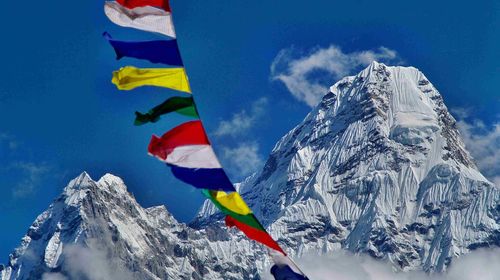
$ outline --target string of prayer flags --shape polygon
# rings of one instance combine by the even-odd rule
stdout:
[[[186,97],[175,96],[169,98],[146,113],[135,112],[136,117],[134,122],[136,126],[158,122],[160,117],[173,112],[197,119],[179,125],[160,136],[153,135],[148,147],[148,153],[166,164],[176,178],[201,190],[206,197],[225,215],[225,223],[228,228],[236,227],[249,238],[270,248],[270,254],[275,264],[272,270],[273,275],[278,279],[306,280],[307,278],[265,229],[236,190],[221,165],[211,145],[201,121],[192,96]],[[114,40],[107,31],[103,35],[113,48],[118,60],[125,57],[148,61],[152,63],[169,65],[175,68],[139,68],[132,66],[123,67],[113,73],[112,83],[120,90],[130,90],[144,86],[155,86],[191,93],[191,89],[178,46],[170,6],[168,0],[118,0],[105,2],[104,8],[106,16],[114,23],[120,26],[155,33],[169,37],[162,40],[142,41],[138,42]]]

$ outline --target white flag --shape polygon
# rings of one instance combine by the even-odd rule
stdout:
[[[133,28],[146,31],[159,33],[176,39],[176,36],[173,24],[171,13],[160,9],[148,6],[144,7],[138,7],[133,9],[129,9],[120,5],[119,3],[112,1],[107,1],[105,5],[104,9],[107,16],[112,22],[120,26]]]

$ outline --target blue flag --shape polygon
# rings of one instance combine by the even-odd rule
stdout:
[[[109,33],[105,32],[103,35],[109,42],[114,49],[118,60],[124,57],[127,57],[146,60],[155,63],[160,63],[175,66],[183,66],[183,64],[176,40],[162,40],[138,42],[129,42],[114,40]]]
[[[270,269],[272,274],[276,280],[308,280],[308,278],[300,274],[295,273],[288,265],[281,266],[275,265]]]

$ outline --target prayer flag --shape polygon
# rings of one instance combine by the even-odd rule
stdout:
[[[295,274],[291,274],[294,276],[298,275],[298,279],[301,280],[306,280],[308,279],[305,275],[295,263],[291,258],[276,251],[269,251],[269,255],[270,255],[274,263],[277,267],[275,273],[275,277],[279,277],[279,275],[287,275],[280,273],[283,267],[287,267],[291,269],[291,271]],[[300,276],[306,277],[304,278],[300,278]],[[297,278],[289,278],[294,280]],[[281,278],[276,278],[279,279],[283,279]]]
[[[108,41],[114,49],[118,60],[124,57],[128,57],[146,60],[155,63],[161,63],[174,66],[183,66],[183,64],[176,40],[162,40],[138,42],[129,42],[114,40],[109,33],[105,32],[103,35]]]
[[[209,191],[209,197],[215,201],[223,207],[235,213],[242,215],[247,215],[253,213],[250,209],[246,204],[242,198],[237,192],[229,193],[229,194],[221,191],[217,192],[213,191]]]
[[[176,127],[166,133],[160,138],[154,135],[153,135],[148,148],[149,154],[155,156],[161,160],[166,161],[168,155],[172,153],[176,147],[195,145],[210,145],[209,141],[206,135],[200,120],[187,122]]]
[[[300,274],[296,273],[287,265],[279,266],[281,265],[274,265],[271,269],[271,274],[274,276],[275,280],[308,280],[308,278]]]
[[[138,29],[144,31],[159,33],[170,37],[175,38],[176,36],[171,14],[171,13],[160,9],[148,6],[129,9],[113,1],[109,1],[105,3],[104,9],[106,16],[114,23],[120,26]]]
[[[166,133],[160,138],[153,136],[149,145],[148,150],[149,154],[154,156],[168,164],[176,178],[197,188],[215,190],[220,190],[232,192],[235,191],[234,187],[227,176],[214,153],[210,145],[200,121],[191,121],[178,126]]]
[[[185,168],[173,165],[169,165],[175,177],[180,180],[197,188],[202,189],[219,190],[231,192],[236,191],[233,185],[222,168]]]
[[[147,6],[153,6],[160,7],[166,11],[171,12],[170,6],[168,0],[117,0],[117,2],[121,4],[121,5],[130,9]]]
[[[260,230],[238,221],[229,215],[225,217],[225,222],[228,227],[236,227],[242,231],[247,237],[251,239],[261,243],[275,250],[281,252],[284,256],[286,254],[267,232]]]
[[[230,216],[239,221],[250,226],[260,230],[265,231],[265,230],[257,220],[243,200],[237,192],[233,192],[228,195],[228,194],[222,191],[218,191],[202,190],[203,194],[212,201],[217,208],[223,213]],[[242,204],[243,202],[244,206],[237,206]],[[234,200],[241,200],[237,201]]]
[[[272,237],[268,233],[236,190],[222,167],[215,154],[200,120],[183,123],[159,137],[153,134],[148,149],[149,154],[159,159],[167,164],[176,178],[199,189],[226,215],[225,222],[229,228],[236,227],[248,237],[271,248],[270,252],[276,265],[270,270],[277,280],[308,280]],[[115,51],[117,60],[126,57],[144,60],[154,63],[166,64],[177,68],[137,68],[129,65],[113,72],[112,82],[121,90],[130,90],[144,86],[156,86],[191,93],[190,86],[177,43],[170,7],[168,0],[117,0],[106,2],[104,8],[106,16],[117,25],[160,34],[173,38],[173,40],[125,41],[114,40],[107,31],[103,34]],[[200,119],[192,97],[172,97],[145,113],[136,112],[135,126],[159,121],[161,116],[173,112]]]
[[[126,66],[113,73],[112,83],[116,85],[119,90],[131,90],[143,86],[154,86],[163,87],[189,93],[191,92],[187,76],[184,68],[138,68],[131,66]]]
[[[153,123],[158,121],[160,118],[160,116],[173,112],[183,115],[191,117],[199,118],[199,116],[192,97],[171,97],[161,104],[148,111],[147,113],[143,114],[139,112],[135,112],[136,118],[134,124],[138,126],[151,122]]]
[[[284,254],[283,250],[279,246],[266,231],[256,218],[241,196],[236,192],[227,193],[223,191],[219,191],[203,190],[203,192],[224,214],[228,215],[225,220],[228,227],[236,226],[237,227],[250,238],[263,244]]]

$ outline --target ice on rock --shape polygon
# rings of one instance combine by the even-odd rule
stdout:
[[[47,267],[50,268],[55,268],[57,267],[57,263],[62,252],[63,247],[63,243],[61,243],[60,236],[60,232],[58,231],[51,237],[45,249],[44,261]]]

